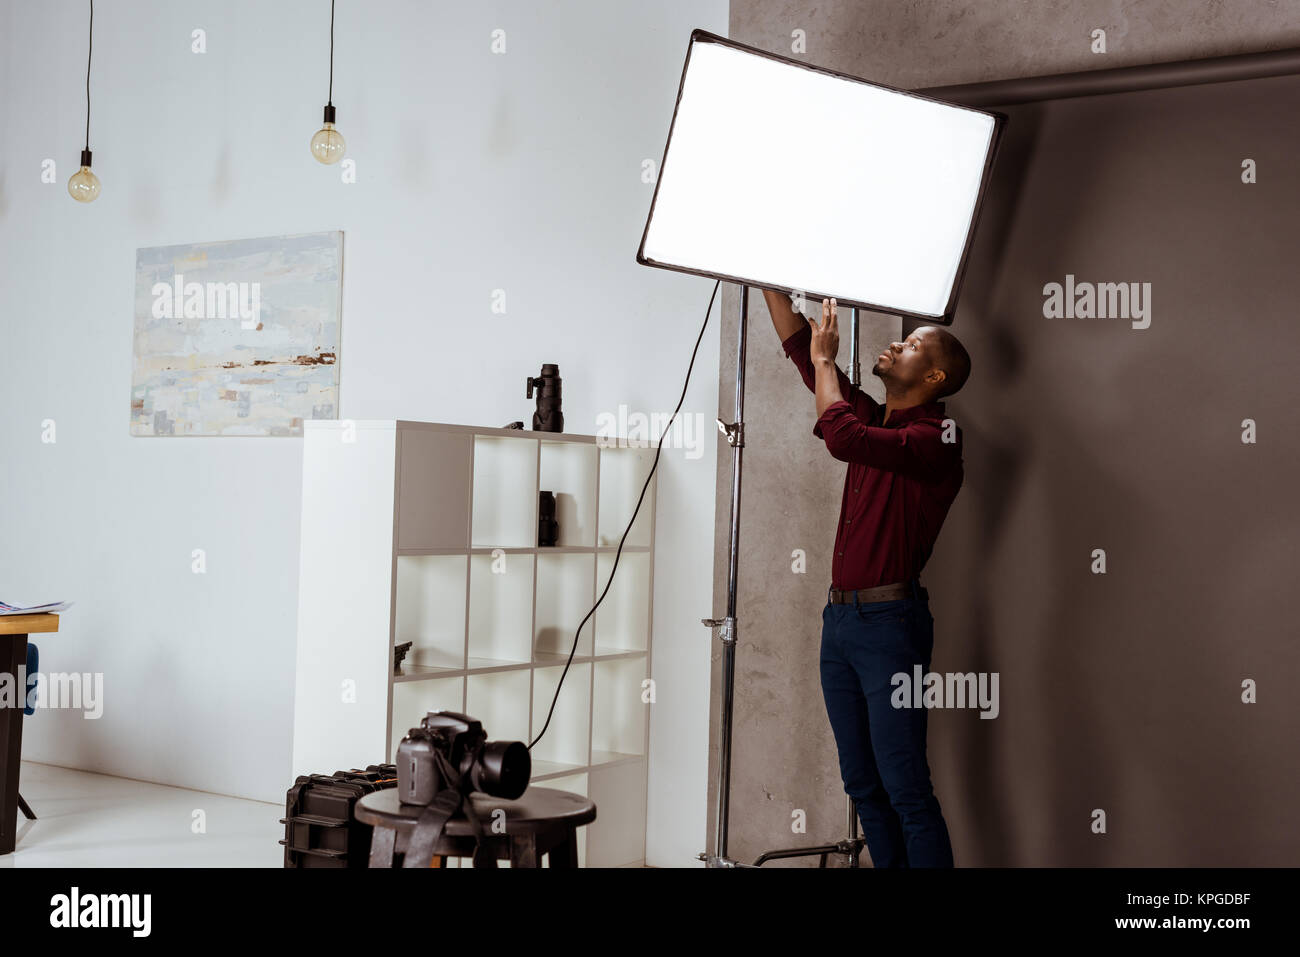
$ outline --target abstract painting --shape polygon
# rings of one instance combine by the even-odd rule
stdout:
[[[341,314],[342,232],[321,233],[146,248],[137,250],[130,434],[141,436],[302,436],[304,419],[337,419]]]

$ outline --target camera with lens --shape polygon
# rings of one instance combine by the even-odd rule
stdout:
[[[444,790],[456,790],[464,795],[477,790],[506,800],[516,800],[528,788],[531,772],[531,756],[526,744],[518,741],[489,741],[479,721],[467,715],[450,711],[428,713],[400,742],[396,757],[399,799],[403,804],[428,805]]]

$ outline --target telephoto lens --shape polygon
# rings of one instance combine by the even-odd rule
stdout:
[[[561,396],[562,381],[560,377],[557,364],[543,364],[540,376],[527,378],[526,398],[532,398],[535,388],[537,408],[533,416],[533,431],[563,432],[563,415],[561,409]]]

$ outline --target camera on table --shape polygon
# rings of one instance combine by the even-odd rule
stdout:
[[[402,804],[429,805],[442,790],[457,789],[464,794],[479,791],[507,800],[518,799],[528,787],[531,773],[531,756],[526,744],[518,741],[488,741],[479,721],[467,715],[450,711],[428,713],[400,742],[396,756],[399,798]]]

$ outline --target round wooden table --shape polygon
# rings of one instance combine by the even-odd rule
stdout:
[[[510,802],[478,791],[468,796],[484,828],[486,844],[497,859],[508,859],[512,867],[540,867],[542,855],[548,855],[551,868],[578,866],[576,829],[596,819],[596,806],[590,799],[574,793],[531,785],[519,799]],[[447,822],[433,850],[433,860],[407,861],[405,852],[424,806],[401,804],[395,787],[368,794],[356,803],[354,813],[358,821],[373,826],[369,867],[443,867],[446,857],[471,857],[475,844],[474,832],[463,810]],[[494,822],[503,822],[504,832],[494,832]]]

